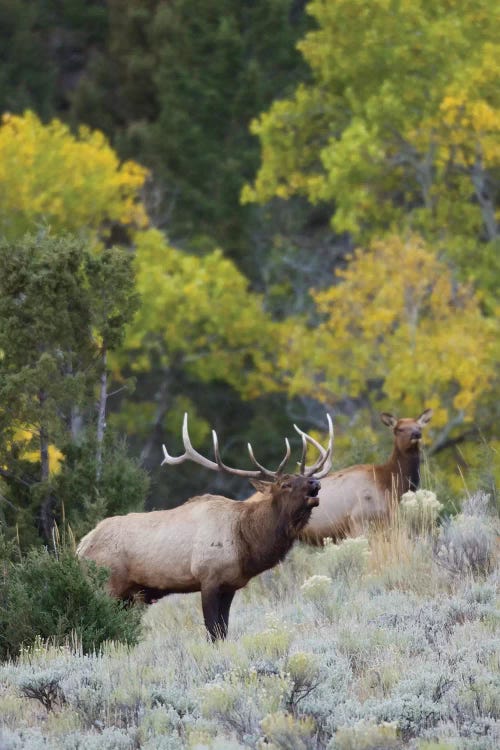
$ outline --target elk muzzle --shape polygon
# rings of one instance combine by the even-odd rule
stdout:
[[[319,504],[319,500],[318,496],[321,485],[317,479],[313,478],[309,478],[307,483],[308,493],[307,502],[307,506],[311,508],[317,507]]]

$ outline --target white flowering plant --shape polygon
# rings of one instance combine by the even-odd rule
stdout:
[[[425,534],[430,532],[435,528],[436,522],[443,507],[442,503],[439,502],[434,492],[424,489],[419,489],[415,491],[408,491],[402,495],[400,503],[400,513],[404,522],[410,531],[417,534]]]

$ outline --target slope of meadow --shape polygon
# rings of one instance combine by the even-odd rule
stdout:
[[[205,640],[199,595],[171,596],[146,610],[142,640],[134,649],[110,643],[98,655],[84,656],[74,644],[58,649],[44,643],[22,654],[18,661],[0,666],[0,747],[4,750],[51,748],[63,750],[102,750],[209,748],[214,750],[244,748],[369,750],[395,748],[492,750],[500,745],[500,683],[499,676],[497,518],[488,513],[486,499],[479,495],[467,500],[460,515],[436,527],[433,507],[427,512],[414,505],[386,531],[318,549],[297,545],[284,563],[254,580],[234,597],[228,641],[213,646]]]

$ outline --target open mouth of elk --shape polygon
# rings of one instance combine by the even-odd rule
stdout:
[[[312,480],[308,489],[308,493],[307,504],[311,508],[319,506],[319,501],[318,497],[321,486],[320,482],[316,480]]]

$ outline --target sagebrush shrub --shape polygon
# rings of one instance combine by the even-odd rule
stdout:
[[[244,636],[242,642],[249,655],[254,658],[260,658],[277,659],[287,655],[291,646],[292,636],[291,630],[281,623],[271,621],[270,626],[266,630]]]
[[[437,539],[434,545],[434,555],[437,562],[451,573],[457,575],[487,575],[494,569],[495,559],[496,535],[494,526],[483,517],[461,513],[445,522],[441,528]]]
[[[353,726],[347,727],[339,727],[332,741],[328,746],[328,750],[398,750],[404,746],[397,732],[397,727],[395,723],[387,722],[383,722],[380,724],[375,724],[365,721],[361,721]]]
[[[251,669],[243,675],[235,672],[225,675],[222,679],[205,686],[201,692],[202,698],[202,715],[207,718],[215,719],[229,732],[235,733],[238,739],[244,742],[255,743],[259,735],[260,722],[269,713],[274,713],[283,709],[286,697],[290,692],[290,684],[286,677],[280,674],[263,674],[255,669]]]
[[[493,520],[493,516],[491,510],[491,499],[489,494],[479,491],[467,497],[462,505],[462,513],[467,516],[476,516]]]
[[[265,736],[257,745],[259,749],[278,750],[314,750],[317,746],[315,739],[315,723],[311,717],[297,718],[289,714],[281,712],[267,715],[261,722],[261,727]]]
[[[369,706],[371,711],[378,721],[394,722],[402,739],[406,741],[422,734],[425,730],[435,727],[441,717],[441,711],[439,705],[434,701],[422,695],[414,694],[407,694],[400,696],[394,696],[376,705]]]
[[[332,585],[332,580],[329,576],[321,575],[313,575],[304,581],[301,587],[304,596],[313,600],[320,599],[331,593]]]
[[[113,727],[105,728],[101,731],[97,731],[83,735],[79,732],[72,732],[61,739],[58,750],[94,750],[135,750],[137,747],[137,739],[135,731],[129,732]]]
[[[286,700],[286,706],[289,711],[296,714],[299,703],[309,695],[320,685],[324,678],[322,674],[321,665],[319,659],[313,654],[305,652],[297,652],[289,656],[285,665],[286,675],[290,683],[289,693]]]
[[[60,703],[64,701],[64,696],[60,684],[62,673],[58,670],[51,669],[42,671],[24,678],[19,683],[19,687],[22,694],[26,697],[38,700],[48,711],[52,710],[54,704]]]
[[[318,566],[334,579],[350,582],[360,577],[365,573],[370,555],[371,554],[368,540],[365,536],[361,536],[354,538],[347,538],[335,545],[331,539],[325,539],[323,549],[319,556]]]
[[[40,730],[23,730],[17,731],[4,728],[0,730],[0,747],[3,750],[24,750],[28,748],[31,750],[49,750],[49,743],[46,737],[42,734]]]

